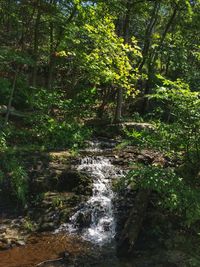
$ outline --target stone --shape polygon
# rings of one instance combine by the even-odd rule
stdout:
[[[2,250],[7,249],[7,243],[0,241],[0,250]]]
[[[42,231],[50,231],[54,230],[56,226],[55,225],[53,222],[48,222],[50,223],[44,222],[46,223],[42,223],[40,226],[39,230]]]
[[[109,222],[105,222],[103,225],[104,232],[105,231],[109,231],[110,229],[110,223]]]
[[[80,228],[88,227],[91,223],[91,218],[92,220],[91,216],[91,212],[90,211],[83,213],[84,212],[80,212],[78,215],[76,222]]]
[[[25,244],[25,241],[21,240],[17,240],[15,243],[20,246],[25,246],[26,242]]]
[[[58,191],[63,192],[63,191],[72,192],[77,190],[75,190],[78,186],[82,186],[81,185],[85,187],[91,184],[91,179],[87,174],[72,170],[65,170],[58,178],[57,186],[56,186]]]

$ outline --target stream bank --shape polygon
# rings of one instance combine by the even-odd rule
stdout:
[[[163,214],[158,212],[156,216],[152,215],[153,211],[149,206],[136,238],[137,239],[131,257],[124,259],[118,259],[116,256],[115,242],[119,239],[131,210],[134,209],[137,191],[128,188],[120,192],[112,199],[112,216],[115,216],[115,238],[114,242],[108,242],[108,245],[103,246],[84,240],[84,231],[75,232],[75,236],[70,234],[62,228],[62,231],[55,235],[55,229],[58,229],[63,223],[70,222],[70,218],[75,214],[88,205],[95,206],[90,200],[93,195],[94,191],[98,193],[99,188],[105,185],[112,175],[112,169],[117,168],[125,172],[133,167],[132,162],[148,164],[161,164],[164,166],[174,163],[168,161],[161,153],[149,150],[140,150],[136,147],[130,146],[120,149],[115,149],[115,143],[109,142],[109,147],[105,141],[99,149],[98,142],[92,148],[82,151],[80,155],[72,156],[66,152],[59,152],[41,155],[31,155],[32,161],[27,156],[27,162],[33,164],[29,167],[30,179],[30,183],[32,187],[31,200],[27,209],[15,217],[12,212],[6,214],[6,210],[2,208],[0,239],[1,249],[10,249],[1,252],[1,258],[4,263],[1,267],[35,266],[41,262],[41,266],[58,266],[62,267],[67,266],[88,267],[92,266],[103,267],[152,267],[188,267],[188,258],[183,250],[179,250],[180,244],[185,238],[185,233],[176,233],[176,228],[172,227],[168,235],[164,235],[164,230],[167,231],[171,228],[164,222],[167,217],[162,218]],[[79,228],[89,229],[93,230],[99,227],[102,235],[102,227],[106,232],[105,221],[109,222],[108,227],[111,222],[107,217],[101,215],[94,224],[94,228],[90,227],[92,215],[86,216],[83,212],[83,216],[79,216]],[[100,179],[102,179],[102,170],[109,174],[103,183],[97,183],[97,188],[93,187],[95,178],[100,171]],[[77,169],[77,166],[81,166],[81,160],[86,163],[87,167]],[[105,165],[98,165],[102,160],[102,152],[104,158],[106,157]],[[112,193],[106,190],[103,194],[104,198]],[[152,222],[152,216],[157,221],[154,225]],[[97,225],[101,218],[104,224]],[[108,205],[108,209],[104,207],[104,210],[108,213],[110,209]],[[34,256],[34,251],[38,251],[38,257]],[[83,160],[86,156],[93,160]],[[36,195],[37,189],[41,193]],[[24,258],[24,262],[21,262],[20,258]],[[40,248],[45,249],[42,253]],[[98,167],[94,168],[95,163]],[[100,201],[103,199],[101,194]],[[77,246],[80,248],[76,251]]]

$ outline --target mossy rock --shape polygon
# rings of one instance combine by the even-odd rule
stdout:
[[[91,195],[92,193],[92,178],[90,177],[85,173],[72,170],[67,170],[63,172],[62,173],[58,178],[56,188],[59,192],[75,192],[76,194]]]

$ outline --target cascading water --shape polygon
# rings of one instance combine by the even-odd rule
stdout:
[[[93,192],[91,198],[85,203],[83,207],[78,210],[70,219],[69,223],[62,226],[59,230],[66,230],[72,233],[80,232],[84,239],[98,244],[104,244],[108,243],[112,241],[115,235],[115,221],[112,201],[114,197],[114,193],[112,190],[112,180],[122,175],[122,173],[116,167],[112,165],[108,158],[101,157],[84,157],[76,169],[82,172],[85,172],[91,176],[93,180]]]

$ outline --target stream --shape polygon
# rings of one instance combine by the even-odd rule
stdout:
[[[90,242],[95,252],[93,256],[95,259],[91,266],[97,266],[105,267],[114,266],[118,267],[123,265],[116,257],[115,237],[116,233],[116,224],[115,211],[113,203],[114,199],[116,196],[112,189],[112,184],[113,180],[118,179],[124,175],[122,171],[111,163],[108,158],[101,156],[87,156],[82,158],[77,166],[73,166],[79,171],[89,174],[93,181],[93,186],[92,195],[84,205],[80,206],[70,219],[69,223],[63,224],[56,231],[56,233],[67,233],[80,236],[84,240]],[[102,261],[99,266],[98,260]],[[97,149],[95,146],[94,148],[95,152]],[[85,266],[90,266],[86,264]]]
[[[34,232],[25,242],[17,237],[16,227],[22,219],[15,218],[11,225],[9,219],[7,226],[11,226],[6,229],[5,218],[0,225],[0,232],[2,237],[0,242],[4,242],[2,233],[5,234],[5,241],[9,243],[9,234],[16,237],[16,243],[10,243],[9,249],[0,251],[0,267],[103,267],[187,267],[191,265],[181,264],[186,258],[185,254],[180,251],[159,246],[157,239],[148,238],[140,239],[137,248],[131,258],[118,258],[116,253],[117,249],[117,243],[120,232],[123,228],[128,216],[134,205],[135,191],[127,188],[123,193],[113,191],[113,184],[127,173],[124,169],[128,169],[128,164],[136,158],[133,148],[128,149],[127,154],[123,154],[119,159],[118,154],[113,157],[112,150],[116,143],[95,140],[95,142],[88,142],[88,149],[81,150],[81,156],[70,161],[70,175],[63,178],[67,184],[77,176],[71,176],[74,172],[89,177],[90,185],[89,194],[85,195],[83,200],[78,200],[72,207],[70,215],[62,223],[55,224],[54,229],[39,233]],[[139,160],[148,158],[147,151],[142,155],[138,155]],[[62,172],[65,172],[67,167],[64,162]],[[55,189],[51,192],[52,195],[57,194]],[[53,212],[53,221],[55,221],[55,209]],[[65,191],[66,195],[73,192]],[[50,202],[50,209],[54,203]],[[84,189],[88,192],[88,186]],[[43,209],[44,215],[47,209]],[[123,165],[126,161],[127,165]]]
[[[68,223],[62,224],[53,234],[34,236],[27,245],[19,247],[15,247],[6,251],[0,252],[0,267],[15,267],[48,266],[69,266],[59,262],[55,261],[48,264],[49,260],[57,259],[67,250],[67,254],[82,255],[81,260],[70,266],[99,266],[103,267],[116,266],[133,266],[131,265],[122,265],[115,255],[115,245],[116,225],[115,212],[113,202],[115,195],[112,189],[112,183],[114,179],[118,179],[123,176],[123,172],[112,164],[109,159],[103,156],[83,156],[73,168],[90,176],[93,182],[92,194],[86,203],[80,205],[75,213],[71,217]],[[98,141],[90,146],[89,152],[101,152]]]
[[[112,180],[118,178],[123,175],[121,171],[112,165],[110,161],[107,158],[98,156],[100,157],[85,157],[81,159],[80,164],[77,168],[80,172],[85,172],[91,176],[93,180],[93,189],[92,195],[89,199],[70,219],[70,223],[62,225],[56,232],[62,231],[66,231],[70,233],[80,233],[84,240],[90,241],[95,244],[101,245],[112,242],[115,236],[115,231],[116,225],[113,206],[114,193],[112,190]]]

